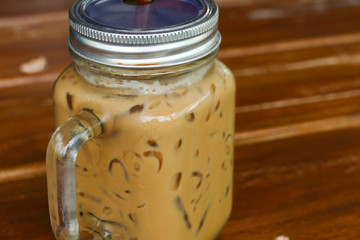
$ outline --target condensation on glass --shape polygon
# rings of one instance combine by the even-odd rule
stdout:
[[[233,175],[233,149],[235,98],[235,81],[229,69],[216,59],[221,36],[217,30],[218,8],[214,2],[198,0],[157,0],[149,1],[81,0],[74,3],[70,10],[70,27],[69,46],[73,61],[58,78],[54,87],[55,120],[58,127],[49,144],[47,154],[48,197],[52,228],[57,239],[160,240],[213,240],[219,236],[231,212]]]

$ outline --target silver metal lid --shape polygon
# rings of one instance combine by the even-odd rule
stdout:
[[[78,0],[72,5],[69,15],[70,27],[69,46],[74,53],[90,61],[110,66],[133,68],[153,68],[179,65],[198,60],[217,51],[221,38],[220,34],[217,30],[218,22],[218,8],[213,0],[129,0]],[[143,6],[138,2],[150,2]]]

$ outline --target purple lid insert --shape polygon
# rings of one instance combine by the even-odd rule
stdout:
[[[181,25],[201,17],[204,13],[204,5],[198,0],[94,0],[89,2],[84,7],[83,11],[88,18],[98,24],[113,28],[134,30],[139,29],[159,29]]]

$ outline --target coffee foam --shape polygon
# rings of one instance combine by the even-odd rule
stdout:
[[[158,80],[132,80],[116,79],[115,77],[98,74],[92,72],[87,69],[80,67],[77,68],[77,72],[88,82],[93,85],[106,87],[109,88],[115,88],[132,89],[141,94],[160,94],[171,91],[180,87],[189,87],[197,82],[202,80],[213,65],[210,64],[188,74],[182,75],[175,77],[166,79]]]

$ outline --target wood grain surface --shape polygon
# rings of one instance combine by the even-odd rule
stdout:
[[[219,58],[232,69],[237,79],[234,203],[232,215],[221,236],[220,240],[272,240],[280,236],[286,236],[292,240],[360,240],[360,0],[217,0],[220,10],[220,29],[223,39]],[[67,12],[73,0],[0,0],[0,212],[0,239],[33,240],[46,240],[55,239],[51,231],[47,203],[45,168],[45,153],[47,144],[54,129],[51,93],[53,84],[57,76],[71,61],[67,48],[68,23]],[[25,68],[30,61],[40,62],[39,69],[30,73]]]

